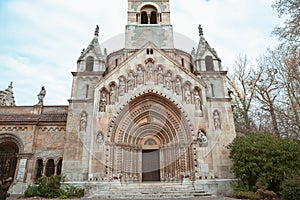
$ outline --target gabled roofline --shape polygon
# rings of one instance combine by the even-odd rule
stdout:
[[[187,70],[186,68],[182,67],[179,63],[175,61],[168,55],[162,50],[158,48],[155,44],[149,41],[146,43],[139,49],[125,60],[124,62],[120,63],[120,65],[107,74],[106,74],[105,78],[109,78],[111,76],[127,64],[148,47],[150,46],[151,47],[157,51],[165,57],[166,57],[167,60],[171,62],[177,67],[187,74],[189,76],[198,82],[205,88],[207,87],[207,84],[202,80],[196,76],[192,73]],[[96,86],[97,87],[105,80],[101,80]],[[170,51],[174,51],[177,49],[170,49]],[[124,49],[125,52],[128,49]]]

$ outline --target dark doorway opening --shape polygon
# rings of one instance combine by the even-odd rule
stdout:
[[[0,144],[0,178],[5,178],[10,177],[14,178],[15,173],[16,169],[17,161],[17,155],[19,151],[19,149],[17,145],[13,142],[5,142]]]
[[[143,150],[142,153],[142,180],[143,182],[148,181],[160,181],[160,163],[159,150]]]

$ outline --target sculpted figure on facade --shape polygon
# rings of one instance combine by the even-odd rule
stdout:
[[[214,125],[216,130],[222,129],[221,128],[220,114],[217,110],[215,111],[214,111],[213,115]]]
[[[166,78],[166,86],[168,90],[172,89],[172,79],[171,74],[172,73],[168,72]]]
[[[99,132],[97,136],[96,142],[98,145],[102,145],[104,142],[104,137],[102,132]]]
[[[196,109],[197,110],[202,110],[202,106],[201,95],[199,90],[195,90],[194,101]]]
[[[135,79],[133,73],[134,72],[130,72],[128,76],[128,90],[133,90],[134,88],[135,83]]]
[[[190,86],[186,84],[185,87],[184,95],[184,99],[187,104],[190,104],[191,102],[191,95]]]
[[[200,129],[198,131],[197,142],[198,142],[200,146],[206,146],[208,144],[208,140],[204,132]]]
[[[43,101],[46,94],[46,91],[44,86],[42,86],[41,90],[37,96],[38,96],[38,104],[36,105],[42,105],[45,103]]]
[[[82,131],[86,131],[87,123],[87,113],[84,111],[83,111],[80,116],[80,121],[79,130]]]
[[[100,112],[105,112],[107,103],[107,95],[105,91],[102,91],[101,94],[100,102],[99,109]]]
[[[181,93],[181,82],[179,78],[177,76],[175,84],[175,93],[178,95],[182,94]]]
[[[110,104],[112,104],[113,105],[116,101],[116,90],[115,92],[116,88],[115,90],[115,85],[111,85],[110,90]]]
[[[124,77],[121,77],[119,81],[119,95],[122,96],[125,94],[126,90],[126,85]]]
[[[137,70],[137,84],[143,84],[144,80],[144,74],[142,69],[143,68],[139,66]]]
[[[152,80],[153,70],[153,65],[154,64],[150,63],[148,65],[148,70],[147,77],[148,81],[151,81]]]
[[[164,80],[163,74],[163,70],[161,66],[160,67],[159,65],[157,74],[158,84],[163,84]]]

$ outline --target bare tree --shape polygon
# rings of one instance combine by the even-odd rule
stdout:
[[[254,120],[255,114],[256,114],[253,109],[253,102],[255,95],[255,85],[256,85],[260,75],[255,73],[254,66],[250,62],[247,56],[238,56],[233,68],[233,70],[230,76],[228,76],[228,80],[232,94],[233,102],[233,110],[235,121],[236,130],[238,134],[243,134],[247,135],[257,131],[257,127]]]
[[[277,11],[280,18],[284,18],[285,20],[283,25],[279,25],[274,29],[273,33],[278,36],[280,40],[284,43],[289,43],[289,47],[292,47],[292,49],[299,49],[300,39],[300,1],[298,0],[276,0],[275,4],[273,4],[273,9],[274,7]]]

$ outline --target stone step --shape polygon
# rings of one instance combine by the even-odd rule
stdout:
[[[192,184],[170,183],[134,183],[130,184],[126,183],[118,184],[111,184],[108,188],[104,189],[103,187],[99,188],[97,184],[94,185],[90,185],[89,189],[89,198],[101,199],[182,199],[187,199],[197,197],[208,196],[212,195],[207,193],[203,190],[195,190]]]

